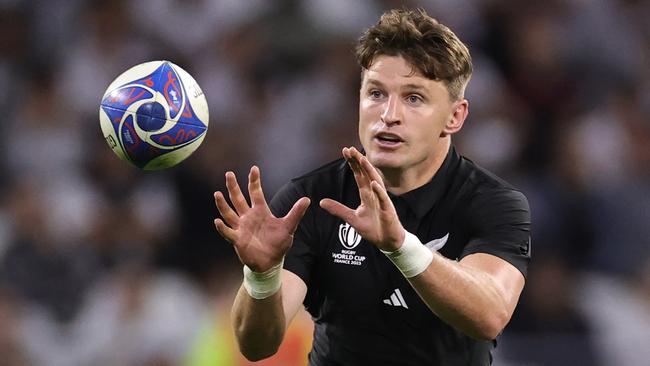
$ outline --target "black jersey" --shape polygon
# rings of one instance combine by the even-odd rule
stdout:
[[[320,208],[318,202],[323,198],[332,198],[354,209],[361,202],[352,171],[342,158],[301,177],[293,180],[279,191],[271,202],[271,209],[277,215],[284,215],[300,197],[309,196],[312,202],[296,231],[292,247],[286,255],[284,268],[298,275],[309,286],[304,305],[315,321],[313,348],[308,358],[311,366],[400,365],[490,365],[495,341],[476,341],[442,321],[432,313],[392,262],[372,244],[360,237],[350,225]],[[430,182],[414,190],[398,196],[390,195],[403,227],[447,258],[458,260],[472,253],[488,253],[508,261],[525,275],[530,258],[530,217],[528,203],[523,194],[502,180],[459,155],[451,148],[443,164]]]

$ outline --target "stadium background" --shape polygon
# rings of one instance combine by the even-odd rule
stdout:
[[[418,1],[364,0],[187,0],[92,1],[70,0],[1,0],[0,5],[0,269],[0,365],[244,365],[237,356],[227,323],[230,302],[242,273],[230,246],[218,237],[211,222],[216,215],[211,193],[224,187],[224,171],[233,169],[242,181],[251,163],[260,165],[268,198],[288,179],[338,157],[342,146],[356,143],[358,71],[352,52],[355,38],[388,7],[421,6],[457,32],[470,45],[476,69],[467,93],[471,112],[465,129],[454,139],[461,152],[522,188],[529,198],[533,216],[533,262],[521,303],[499,343],[495,365],[643,365],[650,359],[650,43],[650,2],[641,0],[555,0],[534,2],[507,0],[440,0]],[[182,66],[196,78],[207,96],[211,114],[208,137],[196,153],[180,166],[164,172],[143,173],[118,160],[103,141],[98,121],[98,101],[111,80],[129,67],[153,59],[168,59]],[[302,314],[280,355],[264,365],[302,365],[310,340],[310,321]]]

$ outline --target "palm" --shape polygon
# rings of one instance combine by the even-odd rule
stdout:
[[[361,203],[354,212],[355,212],[355,220],[358,227],[354,227],[364,238],[372,242],[379,242],[383,241],[383,235],[380,215],[379,215],[376,202],[371,202],[369,203]]]
[[[290,230],[282,219],[274,217],[271,212],[258,207],[253,207],[247,213],[240,217],[240,220],[237,237],[233,243],[238,256],[242,262],[247,264],[251,268],[269,268],[281,260],[284,255],[292,245],[292,238]]]
[[[215,224],[220,234],[227,240],[232,243],[241,262],[256,272],[263,272],[280,263],[292,244],[294,231],[309,205],[309,199],[304,197],[297,201],[287,215],[281,218],[274,217],[265,200],[261,185],[259,169],[253,166],[249,175],[249,194],[251,198],[251,205],[249,206],[244,197],[233,173],[229,172],[226,175],[226,183],[231,201],[234,209],[229,206],[221,192],[215,192],[216,205],[224,220],[215,219]]]

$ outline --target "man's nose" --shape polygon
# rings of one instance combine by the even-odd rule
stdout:
[[[387,100],[384,106],[384,110],[381,116],[381,121],[387,125],[398,124],[401,122],[401,112],[400,108],[399,99],[394,96],[390,96]]]

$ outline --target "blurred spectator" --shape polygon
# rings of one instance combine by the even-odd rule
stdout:
[[[42,190],[34,181],[18,181],[9,193],[10,199],[8,205],[11,218],[11,229],[10,243],[4,254],[0,263],[1,274],[8,286],[24,305],[39,308],[54,322],[65,323],[73,318],[82,301],[83,295],[92,282],[98,271],[90,247],[84,246],[80,242],[62,243],[56,242],[50,234],[47,224],[47,212],[43,203],[45,197],[41,194]]]
[[[628,279],[591,273],[587,275],[579,292],[581,300],[581,307],[594,326],[596,343],[599,351],[599,355],[605,365],[645,365],[650,357],[650,350],[647,346],[650,342],[650,257],[646,252],[645,259],[635,271],[633,278]]]
[[[158,50],[154,41],[135,31],[133,25],[135,14],[129,12],[127,2],[123,0],[100,1],[92,0],[83,3],[77,11],[77,15],[69,25],[78,30],[73,34],[65,46],[66,51],[63,56],[58,81],[63,97],[78,119],[90,116],[96,120],[101,97],[112,80],[132,66],[150,60]]]
[[[0,287],[0,353],[2,356],[2,364],[8,366],[26,366],[30,364],[27,359],[24,347],[24,342],[21,342],[20,335],[20,313],[22,310],[15,297],[3,283]]]
[[[600,365],[601,355],[594,342],[592,326],[586,317],[581,313],[575,296],[578,284],[576,272],[569,267],[567,260],[537,252],[535,266],[531,266],[524,293],[520,304],[504,334],[497,349],[497,360],[515,364],[568,366],[581,364]]]
[[[26,87],[24,68],[30,49],[29,37],[31,29],[27,10],[15,5],[6,5],[0,5],[0,86],[0,110],[3,116],[3,122],[13,118]],[[0,134],[0,170],[5,171],[8,160],[7,156],[8,152],[6,147],[8,142],[11,141],[9,134]],[[5,184],[11,179],[11,174],[0,174],[0,189],[5,188]]]

